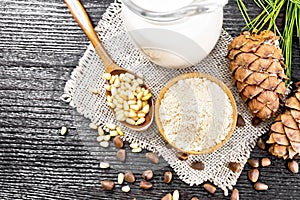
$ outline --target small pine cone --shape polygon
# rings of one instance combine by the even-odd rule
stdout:
[[[270,31],[264,31],[259,34],[251,34],[248,32],[244,32],[239,36],[233,39],[233,41],[229,44],[227,57],[230,61],[229,67],[232,72],[233,78],[241,97],[247,105],[256,121],[263,121],[275,115],[279,108],[280,101],[287,93],[287,89],[284,81],[287,77],[284,72],[285,66],[283,59],[282,53],[278,46],[279,37]]]
[[[300,87],[297,88],[293,96],[289,97],[286,101],[285,106],[286,110],[276,118],[275,122],[271,125],[269,138],[267,141],[268,144],[272,144],[270,148],[269,147],[269,152],[274,155],[281,158],[288,159],[286,158],[292,159],[300,153]]]

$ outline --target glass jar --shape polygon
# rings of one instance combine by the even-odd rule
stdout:
[[[133,42],[145,55],[149,60],[158,65],[170,68],[183,68],[195,65],[208,55],[214,47],[217,42],[221,32],[223,20],[223,7],[227,4],[228,0],[122,0],[122,14],[124,19],[124,23],[129,35]]]

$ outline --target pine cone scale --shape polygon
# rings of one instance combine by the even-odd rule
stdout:
[[[293,117],[289,114],[282,114],[281,117],[281,121],[284,126],[292,129],[298,129],[298,126]]]
[[[290,97],[292,98],[287,99],[286,104],[286,106],[293,109],[300,110],[300,104],[299,100],[295,97]]]
[[[252,53],[242,53],[238,54],[235,58],[235,61],[237,65],[246,67],[250,67],[248,66],[253,63],[253,62],[259,58],[259,57]]]
[[[278,81],[277,77],[270,76],[264,80],[260,85],[260,87],[264,89],[265,90],[269,90],[274,91],[277,87],[279,83],[279,79]]]
[[[274,141],[275,142],[280,145],[288,146],[289,145],[289,141],[287,137],[285,135],[276,133],[272,133],[272,137]]]
[[[298,100],[299,102],[300,100],[300,93],[296,93],[295,96]]]
[[[272,63],[272,59],[266,59],[260,58],[262,59],[258,59],[254,61],[251,65],[250,67],[249,65],[249,69],[254,71],[259,72],[267,70],[271,65]]]
[[[254,99],[248,102],[248,107],[249,105],[250,110],[252,110],[252,112],[256,114],[258,112],[262,109],[265,105],[257,100],[258,99]]]
[[[295,110],[291,110],[291,115],[293,116],[297,123],[300,123],[300,120],[299,122],[300,118],[300,111]]]
[[[246,52],[248,53],[252,52],[256,52],[259,47],[260,47],[261,43],[259,42],[253,42],[249,43],[249,42],[245,44],[244,44],[241,49],[242,52]]]
[[[235,49],[239,49],[240,48],[248,42],[246,38],[242,36],[239,36],[229,44],[229,50]]]
[[[290,142],[291,144],[291,148],[292,146],[293,150],[297,152],[298,155],[300,151],[300,143],[296,142]]]
[[[257,85],[261,85],[259,84],[261,83],[270,76],[267,74],[265,74],[257,72],[253,72],[253,73],[249,75],[246,81],[247,84],[255,85],[253,84]]]
[[[272,114],[272,110],[271,110],[267,107],[263,107],[260,111],[256,113],[256,117],[258,117],[260,119],[267,119],[271,117],[273,113]]]
[[[271,131],[273,131],[279,133],[284,134],[285,131],[284,128],[283,124],[280,122],[276,122],[272,124],[271,127]]]
[[[258,95],[262,92],[263,92],[263,89],[254,85],[247,85],[241,93],[242,95],[248,99],[252,99],[254,97]]]
[[[232,49],[232,52],[231,50],[228,56],[230,59],[235,59],[238,54],[243,53],[241,52],[243,51],[239,50]]]
[[[288,157],[291,159],[292,159],[297,155],[297,151],[295,151],[290,145],[288,148],[288,153],[289,153]]]
[[[236,69],[234,78],[238,81],[240,82],[244,82],[248,76],[249,76],[254,72],[250,70],[247,70],[249,69],[239,67],[239,68]]]
[[[274,155],[280,157],[282,157],[287,154],[287,148],[286,146],[276,145],[278,144],[275,145],[269,149],[270,153],[272,150],[273,154]]]
[[[275,91],[277,94],[280,94],[284,96],[286,95],[287,91],[286,87],[284,82],[280,82],[276,88]],[[279,96],[280,98],[282,97],[280,96]]]

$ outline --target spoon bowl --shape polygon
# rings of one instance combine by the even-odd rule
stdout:
[[[120,123],[129,128],[136,131],[143,131],[149,128],[149,127],[152,123],[154,119],[154,104],[153,97],[152,97],[147,101],[150,107],[149,113],[145,116],[145,122],[139,125],[132,125],[124,121],[120,121]],[[108,68],[113,70],[112,71],[108,70],[106,70],[106,72],[111,74],[112,75],[118,75],[128,73],[134,74],[135,78],[139,78],[143,79],[144,78],[140,77],[129,70],[122,68],[116,65],[114,68]],[[106,91],[106,96],[111,96],[111,92],[110,91]],[[144,88],[149,90],[150,91],[147,85],[143,84],[145,85],[141,85],[141,87],[145,87]],[[113,111],[111,112],[114,112],[112,108],[109,109]],[[107,82],[108,84],[108,81]]]
[[[64,0],[76,22],[77,22],[93,45],[97,54],[98,54],[105,68],[105,72],[114,75],[118,75],[126,73],[129,73],[135,76],[135,78],[141,78],[134,73],[116,64],[105,49],[93,27],[91,22],[85,10],[79,0]],[[148,102],[150,108],[149,112],[145,117],[145,122],[139,125],[132,125],[124,121],[120,121],[120,123],[129,128],[136,131],[144,131],[152,124],[154,116],[154,108],[153,97],[151,97]],[[150,91],[147,85],[143,85],[144,88]],[[107,91],[105,96],[111,95],[111,93]],[[112,112],[114,112],[112,108]]]

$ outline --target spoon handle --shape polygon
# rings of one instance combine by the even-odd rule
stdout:
[[[106,68],[106,71],[110,71],[112,70],[108,70],[113,67],[114,69],[115,64],[111,57],[110,56],[104,48],[97,34],[94,29],[90,20],[84,8],[80,2],[79,0],[64,0],[76,22],[77,22],[93,45],[97,53],[101,59],[105,68]]]

